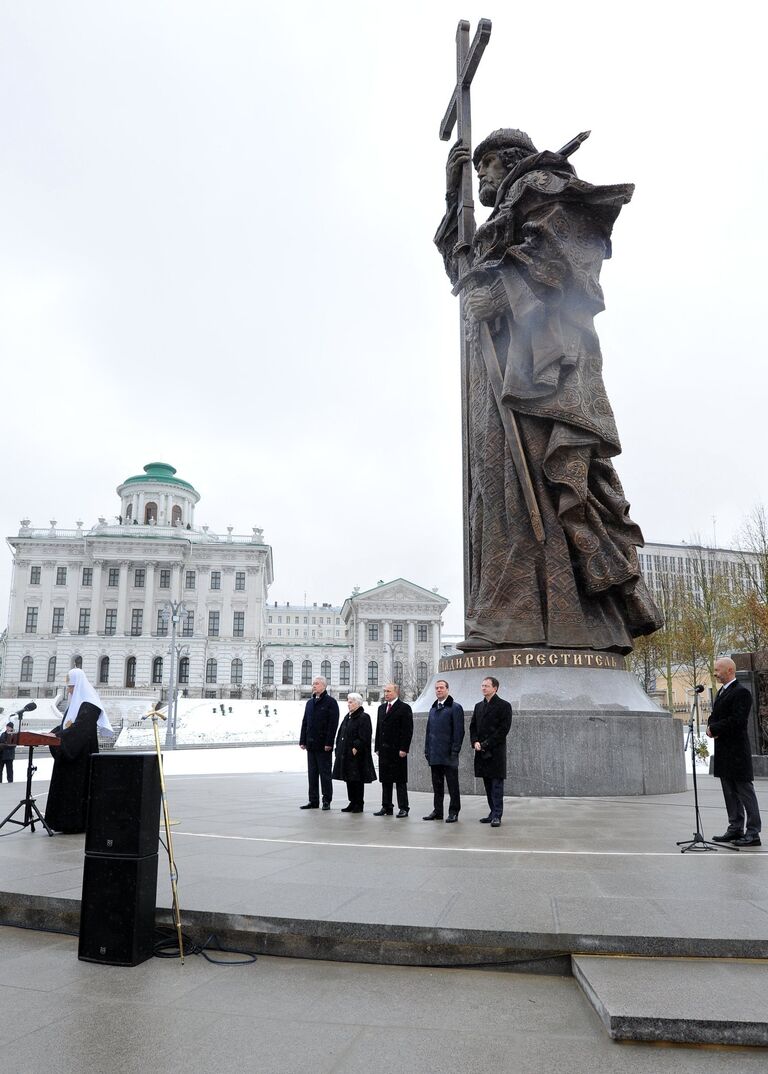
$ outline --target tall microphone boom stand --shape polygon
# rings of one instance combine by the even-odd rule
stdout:
[[[739,851],[739,848],[726,844],[717,844],[707,841],[703,835],[701,817],[698,796],[696,762],[696,738],[694,732],[694,717],[697,728],[700,724],[699,717],[699,695],[704,691],[704,685],[694,685],[694,696],[688,724],[688,733],[684,747],[684,751],[690,742],[695,814],[695,829],[692,840],[679,841],[675,844],[681,848],[681,854],[690,851],[718,851],[723,848]]]

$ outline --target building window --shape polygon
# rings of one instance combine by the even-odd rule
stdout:
[[[189,658],[185,656],[180,659],[178,667],[178,683],[181,685],[187,685],[189,682]]]
[[[243,677],[243,664],[241,659],[236,658],[231,661],[230,683],[237,686],[242,685]]]
[[[233,614],[233,637],[244,637],[245,611],[235,611]]]
[[[428,627],[424,624],[419,624],[417,627],[417,640],[419,643],[423,643],[427,642],[428,638]]]
[[[428,677],[428,668],[425,662],[422,661],[417,664],[417,672],[416,676],[417,682],[417,686],[420,691],[423,690],[426,685]]]
[[[147,525],[152,521],[157,522],[157,504],[154,502],[150,502],[145,505],[144,516],[144,524]]]
[[[330,684],[331,680],[332,667],[330,661],[326,659],[322,661],[321,666],[321,674],[323,678],[325,678],[327,683]]]
[[[54,607],[52,611],[52,619],[51,632],[54,634],[58,634],[62,632],[64,624],[64,617],[65,609],[62,607]]]
[[[139,636],[142,634],[143,616],[143,610],[139,609],[132,609],[131,614],[131,625],[130,632],[131,636]]]
[[[136,668],[136,657],[129,657],[126,662],[125,679],[125,688],[135,688]]]
[[[221,590],[221,571],[211,571],[210,582],[210,590]]]
[[[119,568],[110,567],[108,570],[108,587],[118,587],[119,583]]]
[[[82,571],[82,579],[81,583],[83,587],[91,587],[93,582],[93,568],[88,567],[84,567]]]
[[[171,518],[171,522],[174,526],[182,523],[182,508],[178,505],[174,505],[172,509]]]
[[[284,660],[282,667],[282,684],[287,685],[293,685],[293,662],[290,660]]]
[[[368,626],[368,641],[379,641],[379,625],[376,623],[370,623]]]
[[[39,585],[41,582],[41,566],[32,566],[30,570],[30,581],[29,579],[31,585]]]
[[[117,609],[107,609],[105,612],[105,635],[113,635],[116,633],[117,617]]]
[[[109,674],[110,658],[107,656],[103,656],[99,662],[98,680],[100,685],[108,684],[109,678]]]
[[[25,633],[37,633],[38,617],[38,607],[28,607],[26,610],[26,616]],[[63,613],[64,609],[61,609],[63,623]],[[54,609],[55,614],[56,609]]]
[[[214,658],[209,658],[206,663],[206,673],[205,680],[207,684],[216,684],[217,680],[217,662]]]
[[[208,617],[208,637],[215,637],[219,636],[220,622],[220,613],[217,611],[210,611]]]
[[[85,635],[89,633],[90,625],[90,618],[91,612],[89,608],[80,608],[79,613],[78,634]]]
[[[367,684],[370,686],[378,686],[378,665],[376,661],[370,661],[368,664],[368,669]]]
[[[168,635],[168,618],[166,615],[164,610],[159,610],[157,614],[157,621],[156,632],[158,637],[164,637]]]
[[[26,656],[22,659],[21,666],[21,670],[20,681],[25,682],[31,682],[33,675],[33,658],[30,656]]]
[[[394,624],[392,628],[392,636],[394,642],[403,642],[403,628],[402,624]]]
[[[60,585],[63,586],[67,584],[67,567],[57,567],[56,576],[56,585]]]
[[[309,659],[302,662],[301,681],[301,685],[311,685],[312,679],[312,663]]]
[[[185,573],[185,589],[194,590],[196,585],[196,572],[188,569]]]
[[[145,584],[145,568],[136,568],[134,572],[134,587],[139,588],[144,588]]]
[[[171,570],[166,568],[160,570],[159,575],[159,588],[164,589],[169,589],[171,584]]]
[[[194,611],[187,611],[184,616],[182,626],[182,636],[187,637],[193,636],[194,632]]]
[[[245,571],[236,571],[235,574],[235,587],[234,587],[236,591],[245,591],[246,585],[246,575]]]
[[[48,659],[47,675],[47,683],[53,683],[56,679],[56,667],[57,659],[55,655]]]
[[[266,659],[263,664],[263,685],[268,686],[274,686],[274,662],[270,659]]]
[[[162,684],[163,680],[163,658],[159,656],[153,659],[152,668],[152,683],[156,685],[158,684]]]
[[[339,683],[343,686],[350,686],[350,666],[349,661],[343,660],[340,665],[340,672]]]
[[[395,684],[402,685],[403,681],[403,664],[400,660],[394,662],[393,673],[393,677]]]

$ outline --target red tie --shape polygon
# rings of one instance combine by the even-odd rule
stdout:
[[[391,710],[392,704],[390,701],[387,705],[386,712],[386,714],[389,714],[390,710]]]

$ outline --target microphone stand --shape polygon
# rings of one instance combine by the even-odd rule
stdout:
[[[29,827],[31,832],[35,833],[35,825],[38,821],[44,828],[48,835],[52,837],[54,833],[45,820],[38,808],[31,787],[33,775],[37,770],[37,766],[33,764],[34,746],[29,745],[28,750],[28,760],[25,798],[21,800],[15,808],[0,824],[1,829],[7,824],[17,825],[21,829]],[[23,721],[23,713],[27,709],[23,709],[13,715],[18,717],[17,737],[21,732]],[[24,809],[24,821],[15,819],[15,814]],[[10,831],[2,834],[7,836],[15,832]]]
[[[698,796],[696,762],[696,740],[694,732],[694,716],[697,728],[700,724],[699,717],[699,695],[704,689],[703,685],[694,685],[694,698],[692,703],[688,725],[688,733],[684,747],[685,751],[690,741],[694,798],[695,828],[692,840],[679,841],[675,844],[681,848],[681,854],[690,851],[718,851],[723,848],[738,851],[740,848],[725,844],[717,844],[707,841],[703,835],[701,817]]]

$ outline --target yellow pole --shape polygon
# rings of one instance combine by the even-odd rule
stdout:
[[[181,925],[177,886],[177,872],[174,859],[171,826],[168,806],[161,748],[158,727],[158,719],[166,720],[165,716],[154,706],[146,716],[152,720],[156,751],[158,759],[160,783],[164,822],[166,835],[166,844],[169,861],[170,877],[172,896],[173,917],[178,939],[179,953],[182,964],[184,963],[183,939]]]

